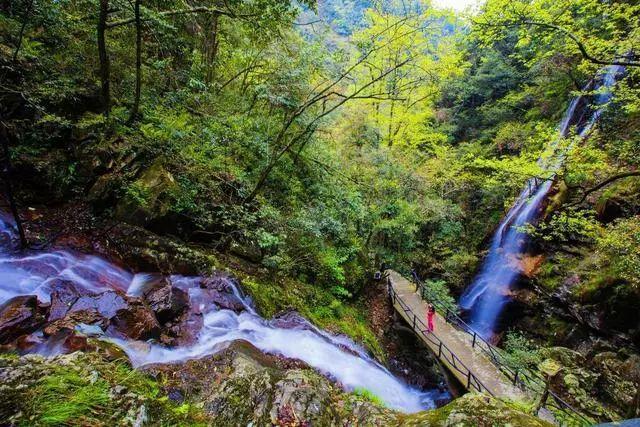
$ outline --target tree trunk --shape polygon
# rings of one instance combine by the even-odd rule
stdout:
[[[2,169],[1,169],[7,200],[9,203],[12,214],[13,215],[18,232],[22,249],[26,248],[27,244],[23,226],[19,214],[18,209],[13,196],[11,177],[11,171],[10,156],[8,142],[8,138],[5,125],[0,122],[0,136],[2,147]]]
[[[142,64],[142,55],[141,51],[142,39],[142,33],[140,13],[140,6],[141,0],[135,0],[134,10],[135,16],[136,44],[136,62],[135,85],[135,94],[134,101],[128,122],[129,125],[134,122],[138,117],[141,93],[141,84],[142,72],[141,68]]]
[[[218,14],[212,14],[210,26],[210,30],[205,38],[205,65],[206,69],[205,78],[206,83],[210,83],[214,82],[219,40],[218,39],[218,21],[219,17]]]
[[[107,23],[109,4],[109,0],[100,0],[100,8],[97,29],[97,40],[100,65],[101,93],[104,114],[108,119],[110,112],[111,103],[110,96],[110,65],[106,45],[105,35]]]
[[[21,46],[24,34],[28,21],[34,2],[34,0],[30,0],[24,15],[21,27],[19,32],[15,50],[13,56],[13,62],[17,61],[18,56]]]

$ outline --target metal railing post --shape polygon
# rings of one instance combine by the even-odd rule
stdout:
[[[473,337],[472,348],[474,348],[476,343],[476,339],[477,335],[476,332],[474,332]]]
[[[414,314],[413,321],[413,330],[417,329],[416,328],[416,322],[417,318],[416,314]]]
[[[442,343],[440,340],[439,345],[438,354],[438,358],[441,358],[442,350]]]

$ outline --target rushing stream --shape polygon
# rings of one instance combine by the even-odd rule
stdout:
[[[494,235],[487,255],[479,273],[461,296],[460,305],[463,309],[470,311],[470,322],[472,327],[486,338],[492,337],[498,319],[505,305],[508,301],[511,288],[520,276],[518,262],[527,248],[529,239],[527,234],[521,232],[521,227],[536,221],[542,213],[545,199],[552,185],[551,179],[539,183],[533,178],[527,184],[514,205],[502,221]],[[595,91],[595,97],[577,96],[571,102],[559,126],[559,138],[552,147],[555,151],[561,139],[570,136],[573,129],[580,138],[585,138],[601,114],[612,95],[610,89],[623,72],[623,67],[611,66],[604,69],[602,74],[588,84],[583,91]],[[556,171],[565,158],[561,150],[549,162],[539,161],[540,165],[551,171]]]
[[[345,389],[365,388],[381,398],[389,407],[406,412],[413,412],[434,407],[435,398],[442,397],[439,391],[423,392],[407,385],[366,354],[364,350],[346,337],[332,335],[316,328],[306,322],[293,328],[281,328],[276,320],[264,320],[253,309],[250,299],[242,295],[234,280],[228,279],[228,285],[245,308],[238,313],[203,302],[198,277],[169,276],[172,285],[188,293],[191,304],[200,304],[205,324],[192,345],[171,348],[154,343],[129,340],[106,335],[97,329],[104,339],[114,342],[125,350],[135,367],[150,363],[172,363],[213,354],[224,349],[226,344],[235,340],[246,340],[264,352],[301,360],[342,384]],[[0,304],[20,295],[36,295],[41,303],[49,303],[52,284],[62,279],[95,294],[113,289],[136,297],[157,275],[133,274],[99,257],[61,250],[18,254],[10,249],[13,236],[11,222],[0,213]],[[50,354],[56,350],[49,343],[35,350]],[[96,331],[96,326],[88,328]]]

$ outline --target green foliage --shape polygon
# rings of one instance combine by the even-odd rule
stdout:
[[[344,299],[348,299],[352,297],[353,295],[346,289],[341,286],[334,286],[331,290],[332,294],[338,298]]]
[[[519,332],[510,331],[506,335],[503,346],[506,352],[504,354],[507,363],[514,369],[531,369],[535,370],[539,364],[543,361],[543,357],[539,350],[534,343]]]
[[[150,189],[146,187],[140,183],[136,181],[127,187],[126,194],[137,206],[147,207],[148,201],[150,194]]]
[[[549,220],[536,226],[530,225],[523,228],[525,232],[544,241],[559,243],[566,242],[576,242],[580,241],[589,243],[594,241],[599,234],[600,227],[592,212],[580,210],[565,210],[553,214]]]
[[[440,309],[448,310],[454,313],[458,311],[457,303],[451,294],[449,288],[444,280],[426,280],[424,284],[426,286],[423,290],[423,298],[428,301],[432,301],[438,304]]]
[[[365,388],[362,388],[358,387],[353,390],[353,394],[361,398],[363,398],[377,405],[378,406],[385,406],[383,401],[379,397],[369,390]]]
[[[607,226],[602,236],[598,238],[596,248],[603,255],[615,273],[625,280],[636,290],[640,289],[640,252],[638,249],[640,246],[640,217],[637,216],[619,220]]]

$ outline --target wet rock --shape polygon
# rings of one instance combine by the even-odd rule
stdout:
[[[117,312],[127,307],[127,302],[124,297],[113,291],[108,291],[96,296],[82,296],[73,304],[69,310],[69,313],[84,311],[94,311],[106,319],[110,319],[115,316]]]
[[[271,326],[279,328],[290,329],[308,330],[312,331],[316,329],[309,322],[309,321],[302,316],[295,310],[288,310],[283,312],[279,313],[272,319],[269,322]]]
[[[240,425],[282,425],[303,426],[310,425],[327,426],[360,425],[381,426],[396,425],[396,413],[350,394],[346,394],[327,379],[314,371],[300,365],[289,367],[287,362],[276,356],[264,354],[247,342],[238,341],[230,345],[227,349],[212,356],[175,365],[154,365],[146,368],[171,390],[178,389],[187,396],[202,402],[205,412],[213,418],[215,426]]]
[[[104,331],[97,325],[89,325],[81,323],[75,326],[75,331],[88,337],[100,337],[104,335]]]
[[[15,342],[15,349],[22,353],[30,351],[36,347],[44,343],[44,336],[40,333],[36,332],[31,334],[25,335],[20,336]]]
[[[200,284],[200,290],[191,293],[195,304],[206,304],[213,303],[222,309],[228,309],[237,312],[243,311],[246,308],[244,304],[234,292],[234,286],[237,286],[230,277],[222,275],[214,275],[214,276],[203,278]]]
[[[66,353],[72,353],[78,351],[91,351],[92,347],[89,342],[88,337],[82,334],[77,333],[74,331],[69,333],[63,343],[64,348]]]
[[[87,295],[79,296],[66,312],[63,318],[56,318],[45,326],[44,333],[49,336],[55,335],[59,331],[63,329],[74,330],[80,324],[97,326],[105,331],[109,325],[110,321],[119,311],[127,309],[129,304],[126,297],[114,291],[108,291],[97,295]],[[66,302],[74,298],[73,291],[66,285],[55,299],[52,296],[52,306],[56,311],[56,316],[65,311]]]
[[[74,284],[69,281],[57,280],[51,287],[52,291],[51,296],[51,304],[47,321],[52,322],[56,320],[64,318],[71,306],[76,302],[80,295],[80,293]]]
[[[38,301],[36,296],[17,296],[7,301],[0,306],[0,344],[5,344],[15,339],[21,335],[31,333],[40,327],[44,323],[44,318],[38,309]]]
[[[111,325],[107,331],[110,334],[122,337],[128,337],[137,340],[145,340],[153,338],[158,338],[160,334],[160,325],[154,314],[149,307],[141,302],[131,302],[127,308],[120,309],[112,319]]]
[[[205,289],[219,291],[217,292],[233,293],[232,286],[236,284],[234,283],[232,278],[225,275],[217,274],[212,276],[202,278],[200,282],[200,288]]]
[[[213,290],[205,290],[204,293],[207,300],[215,304],[222,309],[226,309],[238,312],[245,310],[245,306],[243,303],[236,295],[224,293]]]
[[[173,287],[169,281],[165,279],[157,283],[143,294],[143,298],[155,313],[159,322],[163,324],[177,318],[189,308],[189,297],[188,293],[176,287]]]
[[[107,319],[95,310],[82,310],[68,313],[63,319],[59,319],[48,324],[44,327],[43,331],[46,336],[51,336],[56,335],[59,331],[64,330],[73,331],[78,324],[97,325],[102,329],[106,329],[109,323],[109,319]]]
[[[182,314],[180,318],[174,321],[164,325],[163,331],[160,337],[160,341],[167,346],[186,346],[194,344],[196,342],[198,335],[204,324],[203,314],[195,310],[192,309]]]

